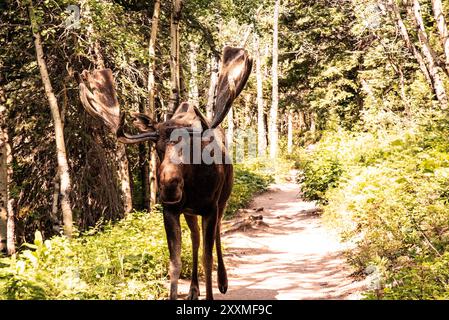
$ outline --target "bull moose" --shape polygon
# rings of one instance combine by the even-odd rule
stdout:
[[[86,111],[92,116],[102,121],[116,136],[119,142],[130,144],[148,141],[155,143],[160,162],[158,169],[159,198],[163,208],[163,215],[170,257],[169,275],[170,279],[170,299],[177,299],[177,289],[181,266],[181,238],[180,215],[183,214],[191,233],[193,264],[190,289],[187,299],[198,299],[200,294],[198,280],[198,251],[200,243],[200,232],[198,224],[198,215],[202,220],[203,250],[203,263],[205,272],[206,292],[206,299],[213,299],[212,283],[213,249],[215,243],[218,262],[217,281],[220,292],[227,293],[228,281],[222,253],[220,235],[222,217],[233,186],[233,165],[225,161],[217,163],[189,163],[173,161],[178,155],[176,144],[193,142],[172,141],[170,137],[174,129],[184,128],[192,135],[206,130],[213,133],[211,139],[201,139],[199,152],[205,149],[211,143],[218,143],[222,158],[227,156],[224,131],[219,126],[230,109],[233,102],[244,88],[252,69],[252,59],[243,48],[224,47],[215,102],[215,115],[210,123],[196,107],[184,101],[175,111],[172,118],[158,124],[145,114],[133,113],[133,124],[141,133],[133,135],[125,132],[125,115],[121,113],[116,95],[114,79],[110,69],[89,71],[84,70],[81,75],[75,72],[75,77],[79,85],[81,101]]]

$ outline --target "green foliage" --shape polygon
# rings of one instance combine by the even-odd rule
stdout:
[[[333,155],[321,155],[317,161],[311,160],[306,160],[299,164],[300,171],[297,177],[297,181],[301,186],[301,192],[305,199],[311,201],[317,201],[320,203],[327,203],[325,196],[326,191],[337,186],[340,177],[343,171],[339,162]]]
[[[71,240],[58,236],[43,242],[41,232],[36,232],[33,244],[23,244],[23,250],[16,256],[0,259],[0,299],[156,299],[165,297],[167,293],[164,283],[167,279],[169,255],[167,247],[162,215],[160,208],[155,208],[151,213],[135,212],[115,223],[110,222],[105,225],[100,221],[97,226],[83,233],[78,237]],[[273,181],[271,170],[263,160],[254,160],[253,162],[235,166],[234,188],[227,209],[228,216],[247,204],[254,194],[266,189],[269,183]],[[191,248],[190,231],[182,220],[183,237],[182,254],[183,267],[181,277],[189,277],[191,268]]]
[[[382,271],[384,286],[380,296],[389,299],[447,299],[449,276],[447,267],[449,239],[449,222],[448,191],[449,163],[448,122],[446,118],[437,114],[429,114],[414,124],[390,131],[380,131],[375,134],[369,133],[350,134],[343,131],[326,134],[324,139],[316,145],[316,150],[310,155],[307,164],[312,162],[313,170],[305,170],[306,189],[319,195],[327,201],[323,216],[327,224],[339,230],[344,240],[353,243],[355,247],[348,252],[349,261],[361,271],[372,265],[377,265]],[[332,182],[324,193],[320,183],[313,184],[317,176],[328,177],[334,167],[324,155],[333,152],[342,169],[340,178]],[[369,292],[367,298],[377,298],[379,295]]]
[[[59,236],[43,241],[40,233],[36,231],[34,243],[24,245],[25,249],[15,257],[0,259],[0,299],[154,299],[166,296],[165,282],[167,278],[169,256],[165,238],[162,215],[160,211],[154,210],[151,214],[135,212],[117,223],[109,223],[99,232],[95,227],[79,237],[71,240]],[[188,229],[183,222],[182,276],[189,276],[191,267],[191,243]]]
[[[234,166],[234,183],[232,193],[228,202],[225,215],[225,218],[230,218],[239,209],[248,205],[253,196],[258,193],[264,191],[273,180],[273,176],[268,167],[262,165],[262,160],[255,160],[254,162],[245,164],[239,164]]]

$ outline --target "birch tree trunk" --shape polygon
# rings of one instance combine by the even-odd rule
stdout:
[[[198,45],[191,41],[190,44],[190,54],[189,52],[190,58],[190,70],[191,76],[189,84],[189,102],[193,105],[198,106],[199,104],[199,94],[198,90],[197,71],[197,55]]]
[[[257,144],[258,156],[262,157],[266,155],[266,147],[267,149],[266,140],[266,136],[264,120],[264,109],[263,86],[263,81],[262,64],[260,50],[260,40],[258,35],[254,33],[254,42],[256,58],[256,69],[257,91],[257,137]]]
[[[278,153],[278,130],[277,126],[278,116],[278,55],[278,26],[279,12],[280,0],[276,0],[274,8],[273,25],[273,42],[272,55],[273,59],[272,66],[272,103],[270,111],[270,158],[276,158]]]
[[[441,0],[432,0],[432,4],[434,16],[437,26],[445,55],[445,59],[446,73],[449,74],[449,34],[447,26],[445,17],[443,13],[443,8]]]
[[[70,177],[64,138],[63,125],[61,119],[59,106],[51,84],[44,56],[41,38],[34,12],[32,1],[29,0],[28,5],[30,19],[37,59],[38,64],[47,99],[49,103],[55,131],[56,148],[58,167],[58,172],[60,179],[61,207],[63,216],[64,234],[69,237],[71,237],[73,232],[73,219],[70,199],[71,181]]]
[[[429,85],[432,90],[436,93],[433,81],[431,77],[428,69],[423,57],[421,53],[412,42],[409,35],[408,31],[402,19],[397,5],[394,0],[388,0],[387,5],[391,14],[391,15],[395,22],[399,32],[404,40],[408,49],[409,49],[417,61],[419,66]]]
[[[6,128],[4,128],[5,111],[5,107],[0,105],[0,253],[7,252],[7,238],[8,234],[7,230],[8,212],[9,192],[8,169],[8,149],[10,149],[8,143],[9,139],[7,133]]]
[[[217,93],[219,66],[219,59],[217,56],[213,55],[211,58],[210,65],[211,75],[209,88],[208,95],[208,99],[206,109],[206,116],[209,121],[212,121],[214,113],[216,95]]]
[[[155,109],[155,95],[156,91],[155,76],[155,61],[156,57],[155,50],[159,25],[160,9],[160,0],[155,0],[152,21],[151,32],[149,46],[149,63],[148,70],[149,68],[148,82],[149,104],[148,115],[154,120],[156,116]],[[149,177],[150,199],[150,206],[154,206],[157,201],[157,155],[155,145],[151,143],[149,146],[150,159],[149,166]]]
[[[293,150],[293,112],[291,109],[288,113],[288,117],[287,124],[288,130],[287,137],[288,135],[287,148],[288,154],[291,154]]]
[[[172,9],[170,27],[171,47],[170,58],[171,80],[171,91],[169,108],[167,116],[169,120],[178,106],[180,101],[180,53],[179,30],[179,24],[181,16],[181,12],[183,3],[182,0],[172,0]]]
[[[421,45],[421,49],[425,58],[430,75],[433,80],[436,95],[441,105],[442,109],[447,109],[448,105],[448,100],[445,88],[442,79],[438,70],[438,66],[436,62],[436,56],[434,51],[430,45],[428,36],[425,27],[421,12],[421,7],[418,0],[413,0],[413,12],[412,16],[416,26],[419,40]]]
[[[226,134],[227,139],[227,143],[229,155],[233,155],[233,149],[234,145],[233,141],[234,137],[234,121],[233,108],[230,108],[230,109],[227,116],[227,124],[228,128]]]

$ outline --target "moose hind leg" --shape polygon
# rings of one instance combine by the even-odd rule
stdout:
[[[198,277],[198,253],[200,242],[200,229],[199,231],[197,216],[185,215],[185,219],[189,228],[191,233],[192,249],[192,270],[191,283],[189,293],[187,299],[190,300],[198,300],[199,294],[200,296]]]
[[[202,216],[203,246],[203,263],[205,272],[206,288],[206,300],[213,300],[212,281],[213,254],[213,250],[216,232],[217,218],[217,208],[208,212],[208,215]]]
[[[221,218],[223,214],[224,208],[219,208],[219,217],[217,222],[216,233],[216,248],[218,265],[217,272],[217,281],[218,287],[221,293],[225,294],[227,291],[228,287],[228,283],[227,274],[225,266],[223,259],[223,256],[221,244]]]
[[[168,246],[170,258],[169,274],[170,278],[170,300],[177,300],[177,293],[178,281],[181,271],[182,264],[181,263],[181,237],[180,214],[173,213],[169,211],[164,210],[164,224],[166,232]]]

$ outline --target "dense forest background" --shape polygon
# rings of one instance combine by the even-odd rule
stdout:
[[[215,1],[83,0],[0,0],[0,222],[1,248],[8,256],[27,245],[26,254],[0,261],[0,298],[159,298],[165,294],[161,281],[166,275],[165,256],[161,220],[142,211],[158,211],[155,172],[158,163],[153,149],[145,145],[123,147],[82,108],[73,72],[104,67],[114,70],[118,96],[123,112],[141,111],[161,121],[183,100],[197,104],[207,116],[212,113],[221,49],[226,45],[246,47],[254,59],[254,70],[246,88],[223,124],[232,139],[242,138],[234,132],[256,132],[258,157],[237,166],[236,185],[227,214],[244,205],[255,191],[263,190],[279,170],[280,162],[297,167],[303,198],[321,203],[325,220],[356,246],[347,257],[361,275],[372,265],[382,273],[382,284],[366,296],[370,298],[448,298],[449,275],[449,183],[448,99],[449,79],[449,2],[444,0],[285,0],[261,1],[219,0]],[[154,232],[141,235],[148,228]],[[54,237],[63,234],[74,238]]]

